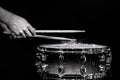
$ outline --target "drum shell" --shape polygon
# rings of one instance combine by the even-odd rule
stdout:
[[[47,64],[48,65],[46,69],[47,75],[51,75],[46,77],[52,78],[50,77],[54,78],[55,77],[60,78],[64,77],[63,78],[67,76],[72,77],[70,76],[77,77],[83,78],[85,77],[81,74],[80,69],[83,64],[84,66],[85,66],[86,70],[87,71],[83,74],[87,76],[88,75],[93,75],[105,72],[106,72],[106,68],[104,71],[100,71],[100,69],[99,65],[101,65],[105,66],[106,64],[107,55],[111,54],[110,49],[107,47],[102,48],[86,49],[77,49],[79,50],[75,49],[56,49],[48,48],[38,47],[38,53],[43,54],[45,54],[47,56],[45,61],[41,61],[43,60],[41,59],[38,60],[43,64]],[[61,75],[61,73],[59,73],[58,69],[61,64],[64,66],[64,71]],[[84,61],[80,57],[84,55],[86,57],[86,61],[84,65],[83,62]],[[106,56],[105,57],[105,60],[101,62],[100,57],[102,55]],[[64,61],[63,59],[62,64],[59,57],[60,55],[64,56]],[[40,54],[39,56],[41,56]],[[109,57],[111,57],[110,55]],[[95,76],[91,76],[93,77]],[[98,78],[100,78],[99,76]]]

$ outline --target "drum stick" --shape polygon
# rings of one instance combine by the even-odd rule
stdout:
[[[75,33],[86,32],[84,30],[36,30],[35,33]]]
[[[76,39],[67,38],[61,37],[50,36],[42,35],[37,35],[37,34],[31,37],[33,37],[44,38],[49,39],[62,40],[66,40],[75,41]],[[6,34],[12,34],[9,32],[3,32]]]
[[[76,39],[67,38],[61,37],[50,36],[42,35],[36,35],[33,37],[42,38],[50,39],[59,40],[66,40],[75,41]]]

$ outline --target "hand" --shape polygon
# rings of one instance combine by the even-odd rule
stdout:
[[[24,38],[27,37],[27,36],[30,37],[33,36],[35,34],[35,29],[25,19],[19,16],[16,15],[11,16],[10,20],[6,23],[8,28],[7,32],[9,30],[9,32],[11,32],[13,35],[16,35],[16,36],[22,36]],[[14,33],[14,34],[13,33]]]
[[[4,33],[10,33],[15,36],[21,36],[23,38],[34,36],[35,32],[35,28],[34,28],[29,24],[27,20],[21,17],[10,12],[6,12],[6,15],[3,15],[6,17],[1,17],[3,18],[1,23],[0,21],[0,23],[1,25],[4,30]]]

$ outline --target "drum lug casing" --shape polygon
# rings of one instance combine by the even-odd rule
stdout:
[[[58,68],[58,70],[59,74],[63,74],[64,72],[65,67],[62,65],[61,64]]]

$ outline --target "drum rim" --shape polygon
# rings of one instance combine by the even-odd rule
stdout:
[[[51,76],[56,75],[57,77],[58,78],[52,77],[47,77],[50,79],[61,79],[59,78],[64,79],[66,79],[74,77],[73,80],[74,78],[83,79],[97,79],[102,78],[106,76],[106,72],[97,72],[99,73],[90,74],[84,74],[86,75],[78,74],[63,74],[60,78],[60,75],[58,74],[53,74],[49,73]],[[94,77],[98,75],[99,74],[99,77]],[[88,78],[91,77],[93,78]],[[100,75],[101,75],[101,76],[100,77]]]

